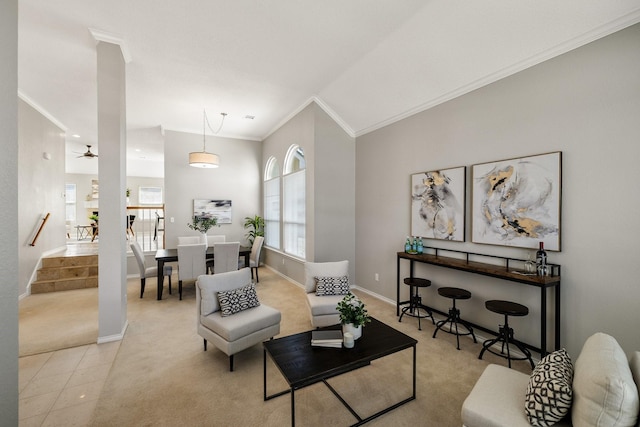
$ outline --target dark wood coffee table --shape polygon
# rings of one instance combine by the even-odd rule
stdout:
[[[390,411],[416,398],[416,340],[373,318],[365,327],[362,337],[356,341],[354,348],[324,348],[311,346],[311,331],[301,333],[264,342],[264,401],[289,393],[291,394],[291,425],[295,427],[295,391],[322,381],[354,416],[358,421],[354,426],[361,425]],[[364,419],[359,416],[326,380],[368,365],[374,360],[407,349],[413,347],[413,391],[411,396]],[[267,396],[267,353],[278,368],[291,388]],[[332,329],[341,327],[337,325],[325,329]]]

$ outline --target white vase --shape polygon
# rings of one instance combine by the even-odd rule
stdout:
[[[348,324],[343,324],[342,327],[343,333],[348,332],[352,333],[355,341],[356,340],[360,338],[362,334],[362,325],[356,326],[350,323]]]
[[[205,233],[201,233],[201,243],[204,243],[208,249],[208,241],[207,234]]]

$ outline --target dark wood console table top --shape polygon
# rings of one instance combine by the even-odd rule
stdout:
[[[551,264],[552,269],[556,275],[549,276],[527,275],[522,269],[511,266],[512,261],[521,262],[520,260],[503,257],[471,253],[460,251],[430,248],[437,253],[412,254],[404,252],[397,252],[397,316],[400,316],[400,306],[409,302],[400,300],[400,261],[404,259],[409,261],[410,265],[409,277],[414,277],[414,263],[418,262],[442,267],[519,283],[540,288],[541,313],[540,324],[541,333],[540,338],[540,348],[524,343],[528,347],[541,353],[541,357],[547,354],[547,290],[554,289],[555,299],[554,319],[555,327],[555,349],[560,349],[560,289],[561,279],[559,265]],[[501,260],[502,265],[497,265],[475,261],[469,258],[486,257]],[[457,258],[439,255],[439,251],[459,253],[463,258]],[[487,330],[479,325],[472,325],[481,329]]]

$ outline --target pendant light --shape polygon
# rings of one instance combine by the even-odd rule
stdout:
[[[206,152],[206,129],[205,125],[208,125],[211,130],[206,112],[206,110],[203,110],[203,150],[200,152],[193,152],[189,153],[189,165],[193,167],[204,168],[218,168],[220,159],[217,154]],[[217,131],[212,132],[217,135],[222,128],[227,113],[221,113],[222,117],[221,123]]]

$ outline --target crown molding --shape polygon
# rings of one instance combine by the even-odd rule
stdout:
[[[278,123],[275,127],[264,136],[261,140],[265,140],[279,129],[313,102],[314,102],[328,115],[352,138],[356,137],[354,130],[332,109],[323,101],[317,96],[313,95],[301,105],[295,109]]]
[[[58,120],[45,109],[38,104],[20,90],[18,90],[18,97],[37,111],[50,121],[56,126],[66,133],[68,128]]]
[[[117,35],[100,30],[90,28],[88,29],[92,36],[96,41],[96,43],[100,41],[118,45],[120,47],[125,63],[131,62],[132,56],[128,47],[126,43],[123,38]]]
[[[550,48],[544,51],[506,67],[430,100],[400,114],[396,115],[355,132],[356,137],[364,135],[431,108],[507,77],[521,71],[563,54],[640,22],[640,8],[634,11],[608,23]]]

